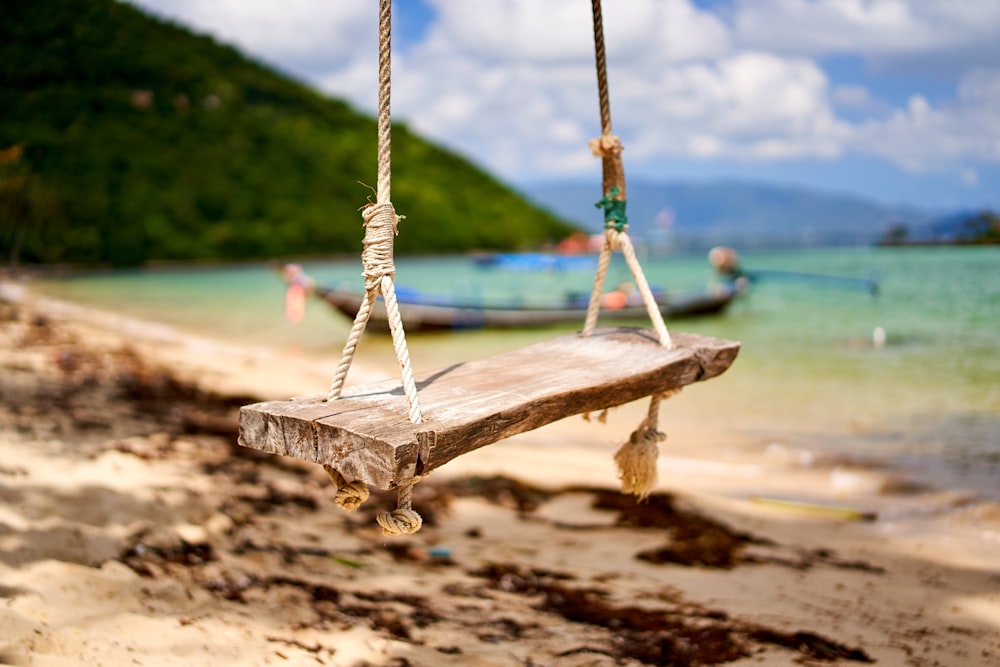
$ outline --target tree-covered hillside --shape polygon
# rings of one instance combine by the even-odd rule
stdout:
[[[375,186],[375,121],[245,58],[238,51],[112,0],[33,0],[6,3],[0,27],[0,250],[5,258],[18,258],[23,262],[98,262],[125,265],[154,260],[267,257],[359,251],[362,232],[359,209],[373,193],[358,181]],[[397,242],[397,252],[438,252],[485,248],[529,248],[569,233],[569,227],[464,160],[417,137],[398,124],[393,131],[393,202],[404,219]]]

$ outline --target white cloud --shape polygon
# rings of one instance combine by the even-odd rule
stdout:
[[[801,59],[785,59],[762,53],[740,53],[709,64],[688,64],[662,70],[654,88],[633,87],[627,90],[625,106],[632,110],[626,117],[639,136],[636,147],[640,156],[651,159],[665,153],[764,159],[806,156],[830,157],[839,153],[839,141],[848,129],[834,116],[827,99],[828,82],[822,71],[812,62]]]
[[[423,42],[393,56],[393,113],[424,133],[475,158],[487,166],[508,175],[529,172],[575,171],[596,166],[586,142],[600,132],[590,4],[576,0],[480,0],[472,4],[433,0],[438,14]],[[689,60],[724,53],[728,47],[726,28],[717,18],[695,9],[687,0],[623,0],[604,10],[614,119],[627,127],[635,115],[624,91],[652,86],[663,69]],[[364,97],[356,101],[368,109],[374,109],[374,63],[357,63],[322,79],[322,88],[334,93],[363,92]]]
[[[986,163],[1000,163],[1000,96],[1000,69],[992,70],[975,70],[965,75],[960,82],[956,101],[935,106],[921,95],[911,96],[905,109],[897,109],[885,120],[870,121],[857,127],[851,142],[855,150],[884,157],[914,171],[952,168],[964,162],[972,161]]]
[[[836,51],[850,52],[906,48],[929,41],[931,33],[914,17],[907,3],[897,0],[740,0],[735,19],[735,29],[741,43],[753,48],[765,48],[777,52],[813,55]]]
[[[583,3],[566,0],[551,0],[544,2],[533,0],[478,0],[474,2],[455,2],[447,0],[431,0],[430,4],[437,10],[438,19],[429,34],[426,46],[429,50],[463,54],[470,59],[488,62],[509,62],[518,61],[542,64],[579,60],[587,56],[587,40],[579,38],[590,33],[590,15]]]
[[[416,128],[506,174],[577,171],[598,168],[585,143],[600,131],[589,4],[574,0],[539,3],[534,0],[485,0],[474,3],[436,2],[440,17],[423,42],[395,61],[393,108]],[[728,54],[729,39],[723,22],[686,1],[628,0],[605,7],[612,114],[615,130],[625,138],[628,158],[645,161],[672,154],[766,157],[837,154],[837,143],[823,134],[842,132],[825,99],[826,77],[818,67],[804,59],[782,59],[763,53]],[[325,89],[346,91],[358,78],[354,69],[323,80]],[[546,37],[559,25],[559,37]]]
[[[1000,66],[1000,3],[995,0],[738,0],[733,21],[733,40],[738,48],[763,49],[778,54],[818,57],[841,55],[857,57],[865,69],[872,72],[905,74],[920,79],[930,75],[954,79],[970,68]]]
[[[911,54],[923,57],[930,53],[961,51],[971,54],[984,48],[996,55],[996,31],[1000,23],[1000,3],[989,0],[739,0],[734,22],[738,42],[749,47],[766,48],[775,52],[815,55],[833,52],[862,53],[869,56]]]
[[[888,108],[888,103],[875,97],[870,89],[866,86],[858,84],[838,84],[831,89],[830,96],[833,105],[846,109],[867,113],[885,112]]]
[[[438,13],[439,18],[428,40],[437,45],[444,44],[473,58],[523,62],[538,64],[565,62],[593,62],[592,21],[590,4],[579,0],[479,0],[473,2],[455,2],[451,0],[429,0]],[[604,8],[604,25],[609,59],[625,62],[653,59],[670,62],[717,55],[728,48],[728,29],[717,17],[696,8],[687,0],[617,0]]]
[[[373,50],[376,39],[377,8],[371,2],[345,1],[316,2],[312,0],[131,0],[134,4],[152,11],[161,16],[180,21],[202,32],[209,32],[224,41],[238,45],[246,51],[273,63],[283,65],[285,70],[316,71],[341,67],[360,49]]]

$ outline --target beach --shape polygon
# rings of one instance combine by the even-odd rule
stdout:
[[[606,420],[571,418],[460,457],[419,483],[413,499],[425,527],[412,537],[385,537],[374,521],[374,512],[393,506],[395,494],[378,492],[354,514],[337,508],[329,480],[319,466],[239,448],[236,441],[239,404],[312,392],[328,383],[338,359],[322,363],[272,347],[246,345],[40,296],[16,284],[5,284],[0,303],[0,665],[484,665],[488,666],[877,664],[914,666],[1000,665],[1000,503],[962,489],[929,486],[895,470],[845,456],[821,456],[789,439],[758,445],[763,417],[752,402],[713,406],[711,393],[691,386],[661,409],[662,444],[657,489],[645,504],[620,494],[611,457],[646,410],[637,403],[610,412]],[[364,381],[385,370],[361,361],[347,381]]]

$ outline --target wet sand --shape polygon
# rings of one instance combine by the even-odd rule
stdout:
[[[843,461],[822,461],[777,441],[762,453],[749,447],[737,413],[706,424],[707,407],[694,389],[664,405],[663,420],[670,439],[662,446],[657,490],[644,505],[619,494],[610,456],[642,416],[641,404],[610,412],[607,423],[570,419],[463,456],[417,485],[414,503],[426,526],[415,536],[386,538],[373,520],[375,511],[392,506],[394,493],[377,493],[355,514],[336,508],[326,476],[318,466],[246,450],[236,445],[236,411],[245,401],[306,393],[329,381],[336,359],[327,367],[42,299],[6,285],[0,299],[0,664],[77,665],[707,665],[849,664],[983,666],[1000,663],[1000,506],[955,492],[922,488],[890,472]],[[863,510],[872,520],[811,512],[769,500],[796,499]],[[362,366],[351,371],[358,381],[374,371]]]

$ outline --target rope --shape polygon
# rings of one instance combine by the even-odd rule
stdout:
[[[597,269],[586,316],[582,334],[589,337],[596,325],[598,315],[606,277],[610,263],[611,258],[612,244],[608,237],[610,232],[605,231],[605,239],[599,257]]]
[[[377,202],[386,203],[390,201],[391,185],[391,115],[390,111],[391,93],[391,0],[380,0],[379,11],[379,80],[378,103],[378,161]]]
[[[346,377],[378,296],[383,297],[408,408],[409,419],[414,425],[423,422],[394,284],[395,269],[393,257],[393,245],[400,219],[391,202],[391,76],[391,0],[379,0],[379,53],[378,132],[378,176],[375,202],[362,207],[362,217],[365,229],[362,254],[363,274],[365,281],[365,297],[359,308],[344,348],[327,397],[329,401],[340,399]],[[411,508],[412,486],[419,478],[415,477],[400,488],[397,510],[379,513],[377,520],[387,534],[404,534],[416,532],[422,526],[422,518]],[[348,483],[338,471],[326,466],[327,472],[337,488],[336,503],[349,511],[355,509],[369,496],[367,485],[359,481]]]
[[[337,490],[335,497],[336,504],[347,511],[354,511],[369,497],[370,493],[368,486],[363,482],[359,480],[348,483],[338,470],[324,464],[324,468]]]
[[[589,142],[593,155],[602,159],[602,181],[604,197],[595,205],[604,209],[605,221],[605,239],[603,243],[583,329],[582,335],[588,336],[592,334],[597,322],[612,251],[620,251],[625,258],[661,345],[670,349],[673,345],[658,305],[646,280],[627,231],[625,174],[621,153],[623,148],[619,138],[612,132],[601,0],[592,0],[594,38],[602,136]]]
[[[365,280],[365,298],[357,313],[332,382],[327,400],[339,399],[359,342],[364,332],[377,296],[381,295],[384,300],[407,403],[410,421],[416,424],[423,421],[394,286],[395,268],[393,258],[393,244],[400,218],[396,213],[390,200],[391,188],[391,85],[391,0],[380,0],[379,25],[378,175],[376,203],[366,205],[362,210],[365,232],[362,255],[363,273]]]
[[[595,59],[597,71],[599,100],[602,130],[602,136],[612,136],[608,82],[606,68],[605,45],[603,27],[602,9],[600,0],[592,0],[593,27],[595,44]]]
[[[626,233],[609,230],[608,235],[618,235],[616,241],[630,269],[651,321],[657,333],[661,346],[672,349],[673,345],[670,335],[664,322],[662,314],[642,270],[630,238]]]
[[[605,233],[582,335],[590,336],[596,326],[612,252],[620,251],[625,259],[662,346],[670,349],[673,345],[658,305],[645,277],[627,232],[625,172],[621,155],[623,149],[620,139],[612,132],[601,0],[592,0],[594,40],[602,134],[589,142],[593,156],[601,158],[603,197],[595,206],[603,208],[605,219]],[[647,416],[614,456],[624,492],[636,494],[641,500],[647,497],[656,484],[656,463],[659,453],[658,444],[667,437],[658,430],[659,405],[662,400],[675,392],[652,395]]]
[[[415,476],[408,483],[399,487],[397,503],[397,508],[391,512],[379,512],[376,518],[385,535],[411,534],[417,532],[422,527],[422,519],[419,514],[412,509],[412,496],[413,486],[422,478]]]
[[[646,499],[655,486],[657,478],[656,462],[659,454],[658,443],[666,440],[666,435],[658,430],[659,406],[662,401],[678,393],[680,388],[651,396],[648,413],[639,426],[630,436],[629,440],[616,452],[614,459],[617,464],[623,492],[634,494],[641,500]]]

